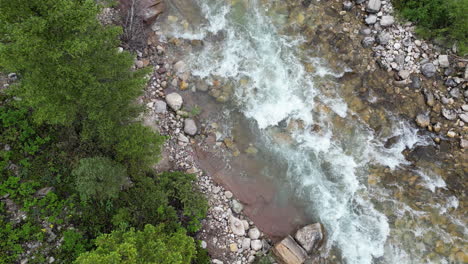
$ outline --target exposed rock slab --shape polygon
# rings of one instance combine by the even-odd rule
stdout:
[[[290,236],[288,236],[278,243],[272,248],[272,252],[275,256],[279,263],[284,264],[303,264],[307,257],[306,251]]]

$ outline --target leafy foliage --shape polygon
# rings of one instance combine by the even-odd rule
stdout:
[[[110,263],[141,264],[145,263],[166,264],[189,264],[196,254],[195,243],[194,239],[186,235],[185,230],[181,228],[172,233],[166,233],[163,225],[154,226],[150,225],[146,225],[142,231],[135,231],[133,228],[126,232],[122,231],[115,231],[110,234],[100,236],[96,240],[97,249],[93,251],[82,254],[75,262],[77,264],[106,264]]]
[[[396,8],[402,16],[418,24],[418,28],[417,32],[424,37],[429,38],[440,38],[444,40],[447,40],[452,43],[456,42],[459,48],[460,54],[464,55],[468,53],[468,0],[394,0],[394,4]]]

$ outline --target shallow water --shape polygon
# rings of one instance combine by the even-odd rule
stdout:
[[[368,93],[368,102],[361,101],[348,89],[354,78],[341,78],[354,70],[350,62],[331,60],[324,43],[315,44],[307,30],[331,22],[322,18],[334,19],[334,13],[320,5],[307,9],[300,5],[275,1],[241,0],[236,1],[198,0],[190,3],[199,6],[200,14],[194,9],[175,9],[165,18],[161,27],[167,39],[174,37],[187,40],[202,40],[204,44],[192,47],[183,57],[190,67],[192,76],[210,87],[210,94],[222,102],[222,112],[218,120],[225,127],[224,136],[233,136],[242,153],[251,143],[259,151],[253,159],[262,165],[255,169],[255,176],[245,172],[242,177],[256,177],[271,180],[277,185],[274,202],[285,205],[293,197],[307,216],[322,223],[327,231],[327,240],[321,254],[330,261],[358,264],[375,263],[445,263],[466,261],[467,241],[466,217],[463,206],[465,196],[450,191],[444,179],[446,164],[434,156],[428,157],[411,150],[434,148],[430,137],[418,131],[412,123],[395,115],[378,105],[379,93]],[[335,249],[341,257],[333,260],[329,257]],[[415,153],[416,159],[408,158],[408,152]],[[377,82],[386,83],[385,76],[381,76]]]

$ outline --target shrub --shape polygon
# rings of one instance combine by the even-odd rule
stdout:
[[[174,232],[169,234],[164,231],[165,229],[163,225],[154,226],[150,225],[146,225],[142,231],[135,231],[133,228],[126,232],[122,231],[115,231],[110,234],[102,235],[96,239],[96,249],[90,252],[85,253],[79,256],[75,262],[77,264],[106,264],[110,263],[119,264],[117,263],[134,264],[152,263],[159,264],[189,264],[196,254],[195,243],[194,239],[186,235],[186,231],[181,228]]]
[[[394,5],[403,17],[417,23],[417,33],[426,38],[439,38],[450,43],[457,42],[460,55],[466,55],[468,52],[468,0],[394,0]]]
[[[86,201],[90,199],[93,199],[100,202],[110,199],[117,198],[121,187],[124,183],[126,179],[126,170],[124,166],[111,160],[111,159],[104,157],[95,157],[93,158],[87,158],[81,159],[77,168],[72,171],[72,174],[75,180],[76,189],[82,200]]]

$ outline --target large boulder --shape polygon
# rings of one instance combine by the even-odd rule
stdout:
[[[314,224],[308,225],[302,228],[297,231],[294,237],[299,244],[305,249],[307,253],[311,253],[313,251],[318,249],[321,245],[324,238],[324,234],[322,226],[319,222]]]
[[[303,264],[307,257],[307,253],[305,251],[291,236],[288,236],[279,242],[272,248],[272,252],[275,256],[279,263],[286,264]]]
[[[142,1],[138,1],[138,10],[140,10],[139,14],[143,21],[147,23],[152,23],[160,14],[164,12],[165,8],[165,4],[163,0],[140,0]]]

